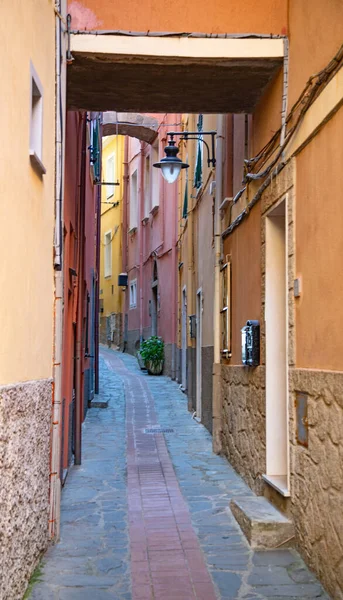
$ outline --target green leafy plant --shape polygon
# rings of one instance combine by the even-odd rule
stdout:
[[[151,363],[155,365],[164,361],[164,343],[162,339],[157,336],[152,336],[146,340],[142,342],[140,350],[140,354],[145,364]]]

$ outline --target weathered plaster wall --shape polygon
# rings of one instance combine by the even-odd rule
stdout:
[[[0,110],[2,117],[2,141],[0,152],[0,252],[3,258],[0,273],[0,325],[1,335],[0,358],[0,384],[4,384],[48,378],[52,376],[53,304],[54,300],[53,255],[55,159],[55,80],[54,76],[55,54],[55,16],[53,3],[39,0],[35,2],[1,3],[0,37],[3,50],[11,48],[1,66],[1,75],[6,84],[2,86],[0,97]],[[30,60],[40,79],[43,90],[42,160],[47,174],[40,176],[30,162],[30,117],[31,91]],[[20,44],[12,43],[20,30]]]
[[[21,600],[30,577],[42,552],[47,548],[48,540],[50,431],[52,384],[51,380],[47,379],[0,387],[0,423],[1,435],[0,458],[0,507],[0,546],[1,550],[0,573],[1,588],[0,595],[2,600]]]
[[[297,541],[310,566],[314,569],[334,599],[339,600],[343,597],[343,438],[343,372],[324,371],[305,369],[290,369],[290,404],[291,426],[290,436],[291,446],[291,511],[296,531]],[[295,395],[296,391],[308,394],[308,411],[309,435],[307,448],[297,444],[296,434]]]
[[[262,0],[257,11],[254,0],[248,0],[243,4],[237,0],[230,2],[223,0],[216,0],[211,8],[209,21],[209,7],[205,0],[195,3],[184,4],[181,0],[177,0],[172,4],[166,2],[162,3],[150,2],[143,5],[137,0],[129,4],[121,1],[115,5],[105,0],[71,0],[68,4],[68,10],[72,15],[74,29],[103,30],[116,30],[177,32],[182,31],[192,32],[225,33],[229,32],[236,33],[287,33],[287,0]]]
[[[297,177],[296,230],[296,266],[297,276],[301,276],[303,291],[301,297],[296,300],[296,363],[298,367],[307,368],[343,370],[343,339],[341,334],[343,327],[342,299],[343,295],[342,261],[343,251],[343,216],[342,205],[343,171],[340,167],[343,163],[343,147],[342,143],[343,121],[343,109],[342,107],[309,144],[296,157]]]

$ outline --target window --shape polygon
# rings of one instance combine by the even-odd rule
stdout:
[[[107,185],[106,188],[106,195],[107,199],[113,196],[114,194],[114,187],[113,182],[114,184],[115,173],[114,154],[112,154],[107,158],[106,165],[106,183],[110,183],[113,185]]]
[[[31,91],[31,104],[30,127],[30,148],[29,152],[31,161],[34,167],[38,169],[41,174],[45,174],[46,170],[42,162],[42,150],[43,128],[43,89],[38,76],[31,62],[30,70],[31,78],[31,83],[30,87]]]
[[[152,211],[156,210],[159,206],[160,181],[161,179],[160,170],[156,168],[152,168],[152,173],[151,198],[151,209]],[[158,141],[152,146],[152,164],[153,164],[159,161],[159,146]]]
[[[150,155],[147,155],[145,161],[145,165],[144,188],[144,217],[147,217],[149,215],[151,203],[150,177]]]
[[[231,355],[231,263],[227,262],[221,270],[221,293],[220,297],[221,307],[221,352],[224,357],[228,359]]]
[[[112,273],[112,231],[109,231],[105,233],[104,238],[104,276],[107,277],[111,277]]]
[[[130,282],[130,309],[132,308],[136,308],[137,304],[137,280],[135,279]]]
[[[129,229],[132,230],[137,228],[138,220],[138,181],[137,170],[131,175],[130,182],[130,217],[129,224],[130,222]]]

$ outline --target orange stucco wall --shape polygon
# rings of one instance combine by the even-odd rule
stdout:
[[[224,256],[231,255],[231,293],[232,315],[232,356],[230,360],[231,365],[241,365],[241,329],[249,318],[260,320],[261,302],[260,258],[261,254],[260,245],[260,206],[256,205],[252,210],[247,220],[242,223],[240,227],[235,230],[232,235],[224,240]]]
[[[297,275],[301,274],[303,282],[303,294],[296,302],[296,362],[298,367],[343,370],[343,310],[342,306],[343,290],[343,217],[342,206],[343,170],[336,167],[343,164],[343,146],[342,142],[343,122],[343,108],[338,112],[297,158],[296,171],[296,265]]]
[[[343,41],[343,2],[339,0],[310,0],[290,0],[289,7],[289,29],[290,45],[289,68],[289,107],[295,102],[309,77],[324,68],[338,50]]]
[[[170,2],[154,0],[132,0],[129,4],[124,0],[119,0],[115,3],[105,0],[71,0],[68,5],[68,9],[72,16],[72,29],[103,30],[118,30],[168,32],[242,33],[249,32],[271,34],[287,33],[287,0],[247,0],[243,3],[239,0],[215,0],[211,5],[205,0],[185,3],[181,0]]]

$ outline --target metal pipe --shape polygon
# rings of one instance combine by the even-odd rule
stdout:
[[[54,316],[53,374],[52,403],[51,445],[49,506],[49,538],[58,541],[60,533],[61,458],[61,418],[62,396],[62,371],[63,293],[62,234],[63,204],[63,171],[64,151],[63,134],[65,113],[64,109],[66,69],[62,62],[64,46],[62,36],[62,29],[60,17],[62,10],[62,1],[58,0],[55,4],[55,54],[56,60],[55,64],[56,92],[55,119],[55,220],[54,243]]]
[[[225,115],[217,115],[217,153],[216,182],[214,228],[215,261],[214,272],[214,360],[213,383],[213,450],[218,453],[221,451],[221,432],[222,428],[221,417],[221,404],[220,387],[218,379],[220,376],[220,309],[220,283],[221,251],[221,229],[220,208],[223,198],[223,158],[224,154],[223,150],[225,139]]]
[[[78,252],[78,285],[77,308],[76,339],[76,389],[75,412],[75,446],[74,465],[80,465],[82,456],[82,410],[83,400],[82,377],[83,355],[82,340],[83,318],[83,311],[84,299],[83,295],[84,281],[84,240],[85,218],[85,201],[87,142],[87,114],[84,112],[82,131],[81,164],[80,174],[79,215]]]
[[[139,214],[138,224],[139,230],[139,311],[140,333],[140,344],[143,340],[143,231],[142,220],[144,217],[144,199],[145,195],[144,184],[145,156],[143,149],[143,145],[141,141],[140,169],[140,173]]]
[[[122,208],[123,212],[122,217],[122,272],[128,272],[128,226],[127,222],[128,208],[128,190],[129,172],[128,155],[129,157],[128,137],[125,137],[124,146],[124,162],[123,185],[123,195]],[[126,334],[125,327],[127,307],[127,302],[128,295],[125,290],[122,305],[122,313],[123,317],[122,326],[122,333],[123,337],[122,346],[122,350],[125,351],[126,347]]]
[[[95,386],[94,388],[95,394],[99,394],[99,303],[100,281],[100,254],[101,220],[101,187],[97,187],[97,193],[96,234],[96,273],[95,296],[95,307],[94,330],[95,346],[94,381]],[[100,150],[99,159],[101,161],[102,152]],[[102,140],[102,136],[100,134],[100,140]],[[101,163],[100,165],[100,174],[101,172]]]

